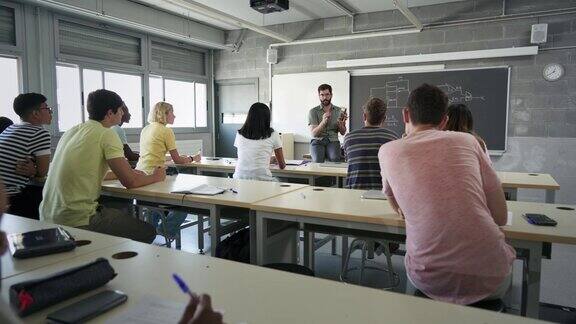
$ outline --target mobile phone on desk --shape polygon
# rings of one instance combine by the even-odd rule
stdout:
[[[527,213],[523,215],[526,220],[531,224],[539,226],[556,226],[557,222],[547,216],[542,214]]]
[[[76,323],[83,323],[106,312],[111,309],[123,303],[128,299],[127,295],[120,291],[105,290],[54,312],[47,316],[47,323],[69,324]]]

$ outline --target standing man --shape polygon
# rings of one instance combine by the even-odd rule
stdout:
[[[320,101],[320,105],[311,109],[308,116],[308,124],[313,138],[311,141],[311,153],[313,162],[323,163],[327,157],[329,161],[338,162],[341,160],[341,152],[340,143],[338,138],[338,134],[344,135],[347,130],[346,125],[346,121],[348,117],[345,110],[339,107],[332,105],[331,101],[332,97],[332,87],[327,84],[323,84],[318,87],[318,93]]]

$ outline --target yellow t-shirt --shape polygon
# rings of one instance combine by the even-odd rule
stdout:
[[[123,147],[117,134],[110,128],[106,128],[99,121],[89,120],[70,129],[60,139],[50,166],[43,192],[43,200],[40,206],[40,219],[45,221],[74,227],[88,225],[90,217],[95,214],[98,204],[103,179],[109,168],[106,160],[124,157]]]
[[[155,167],[164,166],[166,159],[166,153],[172,150],[176,149],[176,145],[175,136],[173,130],[158,122],[153,122],[142,129],[140,140],[140,157],[137,164],[136,169],[143,171],[149,174],[152,172]]]

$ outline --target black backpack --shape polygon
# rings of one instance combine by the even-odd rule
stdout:
[[[247,228],[239,231],[231,235],[225,239],[217,245],[216,250],[215,256],[221,258],[244,263],[250,263],[250,230]]]

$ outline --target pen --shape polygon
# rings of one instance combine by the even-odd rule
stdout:
[[[235,194],[238,194],[238,191],[232,188],[228,189]]]
[[[196,298],[196,295],[191,292],[186,284],[177,274],[173,274],[172,276],[174,280],[182,291],[182,292],[187,294],[192,298]]]

